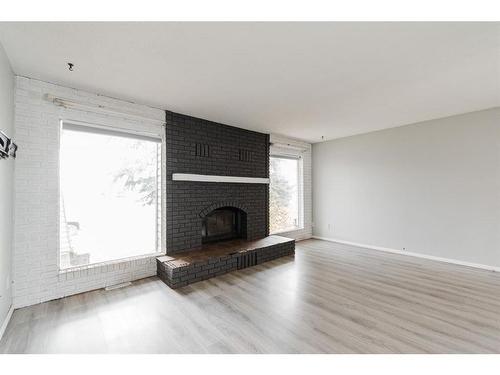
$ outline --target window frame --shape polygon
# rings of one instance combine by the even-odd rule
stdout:
[[[274,235],[281,234],[290,233],[304,229],[304,179],[303,162],[303,158],[300,153],[272,151],[269,155],[269,158],[277,158],[293,160],[297,160],[297,183],[298,205],[298,226],[286,229],[273,232],[269,232],[270,235]],[[271,175],[270,177],[269,188],[271,184]],[[269,203],[269,207],[271,206]],[[269,214],[270,217],[270,211]]]
[[[57,267],[60,274],[112,264],[117,264],[139,259],[161,256],[166,254],[165,241],[166,241],[165,232],[166,225],[165,220],[166,201],[164,192],[165,186],[165,170],[164,166],[165,160],[165,129],[163,125],[158,133],[138,130],[119,126],[92,123],[78,120],[66,119],[59,119],[58,160],[58,211],[57,221],[58,245]],[[156,219],[157,223],[156,228],[160,231],[156,233],[156,248],[158,251],[98,262],[61,268],[61,240],[60,236],[61,230],[61,195],[62,191],[61,186],[61,149],[63,132],[65,128],[75,131],[77,127],[83,132],[106,135],[121,136],[127,138],[140,139],[154,141],[160,144],[159,163],[160,166],[159,171],[160,180],[158,181],[160,198],[159,207],[157,205],[157,213],[159,209]]]

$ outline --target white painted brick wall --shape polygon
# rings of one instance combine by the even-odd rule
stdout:
[[[311,144],[283,136],[272,134],[270,140],[273,145],[271,148],[271,154],[284,154],[301,156],[303,165],[303,178],[300,182],[304,185],[301,186],[304,195],[303,198],[303,206],[304,224],[302,229],[288,232],[278,233],[281,235],[299,240],[307,239],[312,237],[312,148]],[[297,151],[297,147],[301,148],[305,151]],[[285,147],[286,143],[293,147]]]
[[[100,104],[164,121],[164,111],[157,109],[22,77],[16,77],[15,125],[15,138],[19,148],[15,166],[14,235],[14,306],[17,308],[115,284],[147,277],[156,274],[155,257],[139,258],[65,272],[60,272],[58,268],[59,246],[59,143],[60,120],[65,119],[146,131],[162,134],[163,130],[159,124],[124,116],[107,115],[62,108],[44,100],[44,93],[75,100],[88,104]]]

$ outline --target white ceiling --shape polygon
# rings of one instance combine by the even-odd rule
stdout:
[[[500,23],[0,23],[0,38],[16,74],[112,96],[253,130],[282,134],[314,142],[361,133],[492,107],[500,105]],[[76,64],[74,73],[67,70],[67,61]]]

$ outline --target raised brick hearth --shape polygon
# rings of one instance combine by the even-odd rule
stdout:
[[[239,269],[245,268],[281,257],[295,254],[295,240],[279,236],[269,236],[262,239],[253,241],[239,240],[224,241],[215,244],[205,245],[199,250],[190,251],[171,256],[164,256],[157,258],[157,274],[164,282],[172,288],[178,288],[199,281],[207,279]]]
[[[166,112],[166,235],[167,255],[158,259],[158,275],[165,283],[174,288],[293,253],[295,246],[294,240],[277,236],[269,236],[269,187],[267,183],[269,176],[269,135],[220,124],[171,112]],[[239,182],[214,182],[173,179],[173,175],[236,177]]]

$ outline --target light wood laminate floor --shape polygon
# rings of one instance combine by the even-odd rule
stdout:
[[[176,291],[170,289],[155,277],[134,282],[132,286],[111,291],[99,290],[16,310],[0,344],[0,352],[13,353],[483,353],[500,353],[500,274],[476,269],[315,240],[298,242],[295,258],[288,257],[191,285]]]

